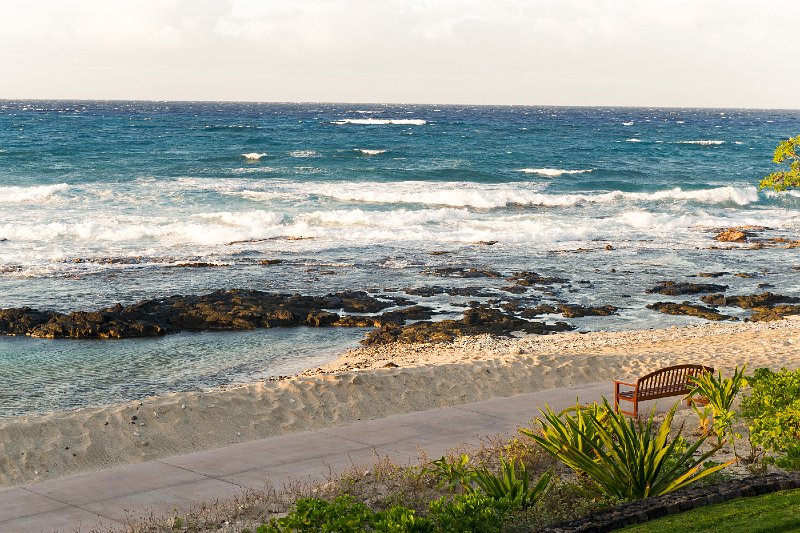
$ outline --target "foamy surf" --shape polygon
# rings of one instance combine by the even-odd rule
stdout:
[[[13,203],[34,202],[43,200],[57,194],[57,193],[66,191],[70,187],[65,183],[60,184],[32,186],[28,187],[12,186],[8,186],[0,187],[0,203]]]
[[[353,124],[356,125],[426,125],[428,121],[421,119],[389,119],[367,118],[361,119],[343,119],[330,122],[337,125]]]
[[[382,154],[387,152],[389,150],[383,149],[355,149],[355,151],[359,152],[365,155],[377,155]]]
[[[571,170],[548,168],[522,168],[517,171],[528,174],[536,174],[548,177],[557,177],[562,175],[579,174],[592,172],[592,169]]]
[[[252,152],[250,153],[245,153],[241,154],[241,156],[250,161],[256,161],[268,155],[267,153],[262,153]]]
[[[676,144],[702,145],[721,145],[726,142],[722,140],[685,140],[683,141],[677,141]]]

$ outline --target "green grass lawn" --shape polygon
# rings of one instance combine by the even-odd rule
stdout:
[[[631,532],[683,533],[688,532],[730,532],[734,533],[800,532],[800,488],[756,497],[742,498],[716,505],[699,508],[688,512],[651,521],[626,528],[620,531]]]

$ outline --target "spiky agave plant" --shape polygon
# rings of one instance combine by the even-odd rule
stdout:
[[[514,458],[507,460],[500,455],[501,470],[498,476],[485,468],[473,470],[473,479],[478,489],[494,500],[506,499],[513,507],[529,508],[544,494],[552,476],[550,472],[544,473],[533,487],[530,487],[528,472],[524,462],[520,461],[518,474]]]
[[[717,376],[710,372],[704,372],[690,378],[692,389],[687,397],[690,401],[696,395],[703,397],[703,402],[692,401],[691,405],[702,421],[709,418],[709,411],[713,421],[711,426],[718,439],[719,445],[728,440],[734,441],[741,436],[733,431],[733,424],[735,420],[735,413],[732,408],[734,400],[740,389],[747,384],[744,375],[746,365],[740,370],[737,366],[732,377],[723,378],[720,370]],[[698,406],[697,403],[707,403],[703,406]]]
[[[543,427],[541,435],[526,432],[550,454],[574,470],[584,474],[592,481],[591,488],[604,497],[630,501],[665,494],[684,487],[720,470],[733,462],[702,468],[703,463],[717,451],[717,447],[697,457],[695,453],[705,440],[705,436],[683,449],[678,438],[669,438],[677,404],[669,411],[660,427],[656,427],[654,409],[646,422],[627,419],[623,414],[615,412],[604,397],[602,404],[595,409],[583,409],[580,414],[559,416],[547,408],[542,413],[544,420],[539,420]]]

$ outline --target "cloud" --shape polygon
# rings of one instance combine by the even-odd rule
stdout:
[[[752,2],[741,0],[647,0],[349,0],[0,0],[0,68],[12,76],[0,81],[0,96],[43,96],[41,67],[60,83],[49,85],[52,96],[183,98],[285,100],[340,100],[528,103],[797,106],[782,87],[800,84],[800,72],[785,68],[785,59],[775,51],[795,48],[793,21],[800,19],[800,3]]]

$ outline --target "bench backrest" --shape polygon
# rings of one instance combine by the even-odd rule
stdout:
[[[653,399],[684,394],[688,394],[691,389],[689,378],[700,374],[704,372],[714,372],[713,368],[695,364],[686,364],[668,367],[658,370],[642,377],[637,380],[637,396],[639,400]]]

